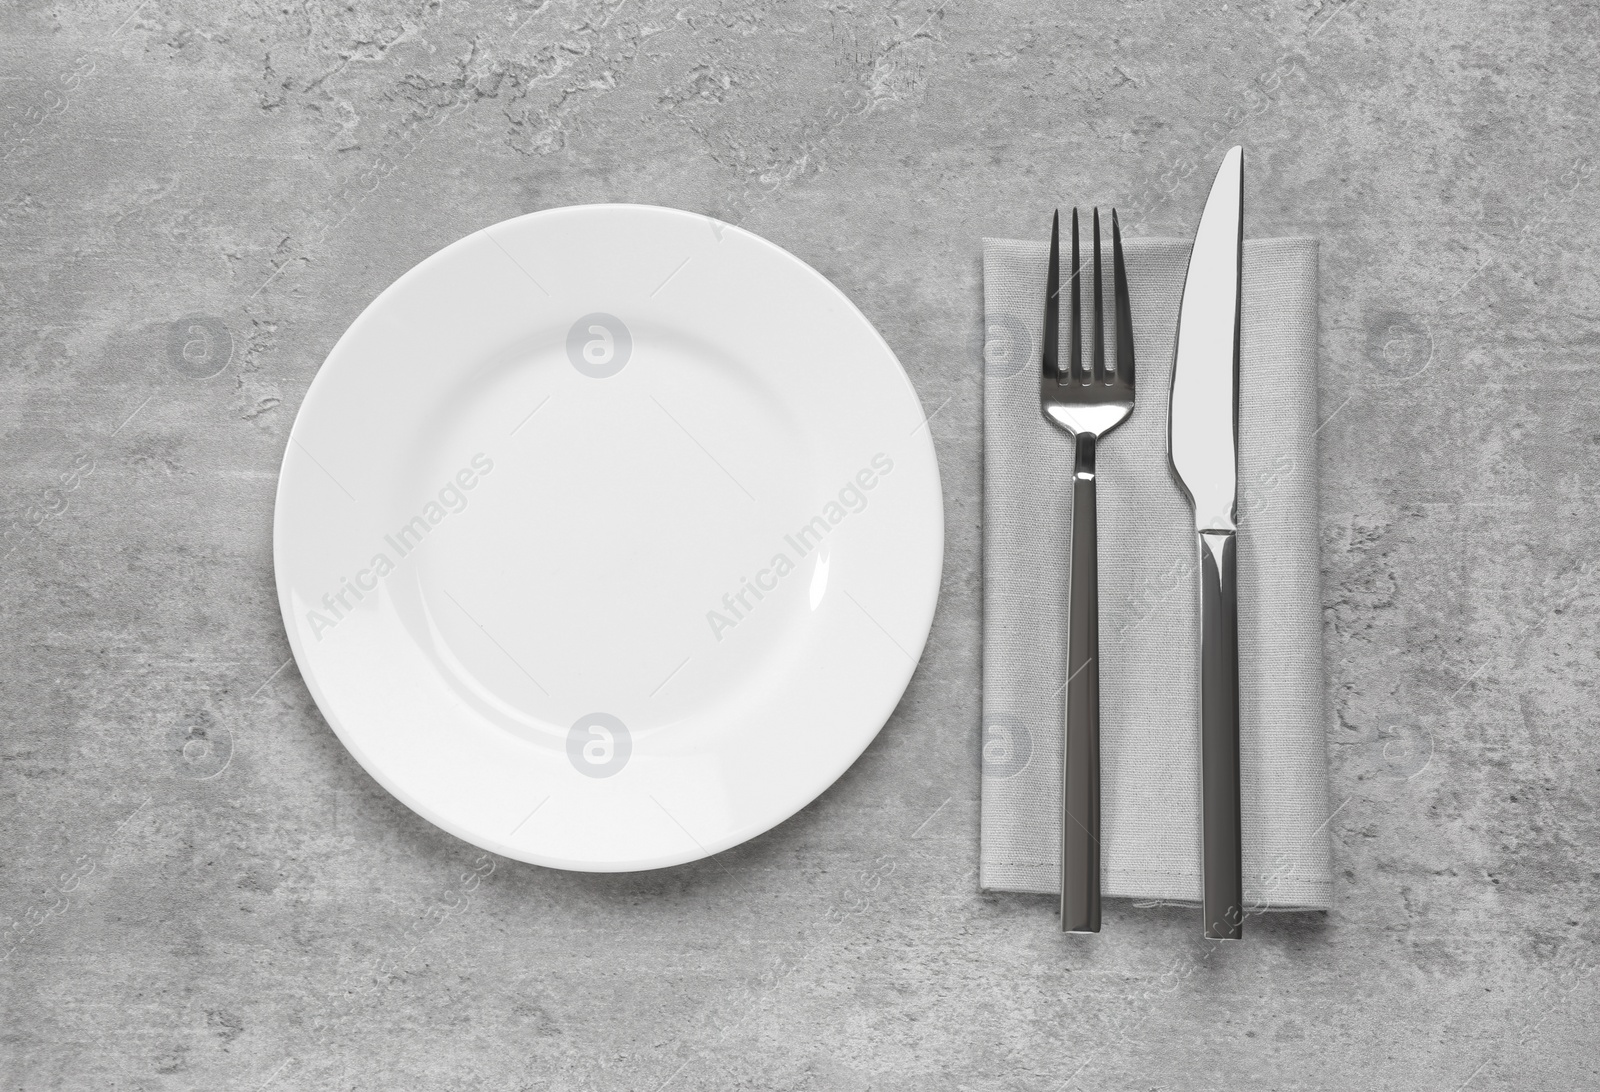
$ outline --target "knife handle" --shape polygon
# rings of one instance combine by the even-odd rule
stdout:
[[[1099,759],[1097,522],[1095,464],[1097,436],[1081,431],[1075,439],[1068,617],[1067,668],[1064,709],[1062,866],[1060,924],[1062,932],[1099,932],[1101,921],[1100,862],[1100,763]]]
[[[1239,757],[1239,710],[1236,569],[1236,534],[1231,531],[1200,531],[1201,634],[1201,748],[1203,881],[1202,906],[1206,938],[1242,940],[1243,884]]]

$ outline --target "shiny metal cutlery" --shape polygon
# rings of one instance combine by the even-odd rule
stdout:
[[[1084,367],[1081,332],[1079,223],[1076,208],[1072,216],[1068,369],[1058,367],[1060,270],[1058,212],[1052,222],[1042,356],[1040,399],[1043,415],[1074,437],[1073,512],[1070,551],[1069,615],[1064,715],[1060,924],[1062,931],[1098,932],[1100,928],[1100,850],[1096,452],[1098,441],[1128,417],[1134,405],[1134,361],[1129,297],[1116,211],[1111,217],[1114,313],[1114,368],[1107,367],[1103,318],[1103,287],[1099,215],[1094,210],[1092,368]]]
[[[1202,904],[1205,937],[1241,940],[1243,919],[1236,568],[1238,394],[1243,224],[1243,149],[1237,146],[1227,151],[1207,199],[1191,253],[1181,305],[1169,413],[1169,457],[1173,470],[1194,509],[1198,546],[1201,610],[1201,752],[1203,877]]]

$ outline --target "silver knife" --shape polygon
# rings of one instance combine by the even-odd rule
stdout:
[[[1243,202],[1243,149],[1237,145],[1227,152],[1211,189],[1192,248],[1181,305],[1169,413],[1168,449],[1171,465],[1194,510],[1198,539],[1201,610],[1201,750],[1203,883],[1202,898],[1204,934],[1207,938],[1241,939],[1243,918],[1241,811],[1239,785],[1239,709],[1236,578],[1236,501]]]

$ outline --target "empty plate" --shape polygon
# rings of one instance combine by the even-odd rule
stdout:
[[[940,580],[944,520],[935,454],[917,395],[887,344],[837,288],[793,255],[746,231],[697,214],[648,206],[594,205],[537,212],[476,233],[431,256],[378,296],[339,341],[307,392],[286,449],[275,512],[275,562],[281,607],[298,667],[324,715],[351,753],[395,796],[435,824],[491,852],[548,866],[597,871],[646,869],[693,860],[759,835],[815,799],[861,754],[901,699],[929,632]]]

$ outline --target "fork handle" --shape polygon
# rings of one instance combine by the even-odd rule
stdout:
[[[1201,735],[1203,916],[1204,936],[1216,939],[1242,939],[1243,910],[1239,740],[1239,705],[1236,578],[1236,534],[1231,531],[1200,531],[1201,632]]]
[[[1081,431],[1075,438],[1068,616],[1067,669],[1064,712],[1062,869],[1060,923],[1063,932],[1099,932],[1101,923],[1100,860],[1100,789],[1098,673],[1098,585],[1096,487],[1095,468],[1097,436]]]

